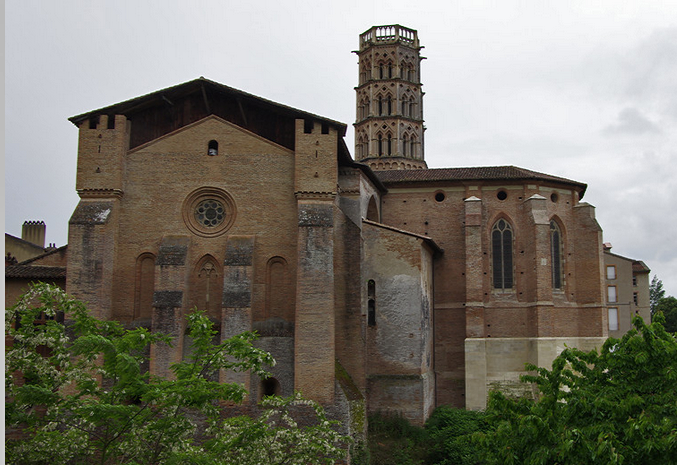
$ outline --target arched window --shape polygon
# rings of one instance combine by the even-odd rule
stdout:
[[[381,156],[383,155],[383,137],[380,133],[378,136],[378,155]]]
[[[408,147],[407,147],[409,142],[407,133],[403,135],[402,148],[402,152],[403,156],[407,156]]]
[[[369,201],[366,215],[367,219],[373,221],[378,222],[379,220],[379,216],[377,204],[374,196],[372,196]]]
[[[412,137],[409,144],[410,144],[410,157],[415,158],[416,156],[416,139],[413,137]]]
[[[278,380],[272,377],[267,378],[261,381],[261,393],[260,391],[261,398],[271,396],[277,396],[281,395],[281,386]]]
[[[208,144],[208,155],[213,156],[219,155],[218,154],[218,142],[215,140],[210,140]]]
[[[392,74],[393,68],[392,63],[388,63],[387,68],[388,66],[388,78],[392,78],[393,76],[393,72]]]
[[[365,99],[364,110],[363,117],[366,118],[369,116],[370,112],[370,101],[368,97],[366,98]]]
[[[415,104],[413,98],[409,103],[409,117],[414,118],[415,116]]]
[[[392,100],[391,96],[388,96],[387,99],[387,114],[390,115],[392,114]]]
[[[368,280],[368,313],[367,318],[368,322],[368,326],[376,326],[375,303],[375,280]]]
[[[267,266],[266,283],[266,312],[264,316],[265,319],[274,318],[280,318],[289,322],[294,322],[294,297],[292,294],[292,286],[287,261],[281,257],[272,257],[268,262]]]
[[[563,289],[562,257],[562,238],[561,231],[558,224],[553,219],[550,223],[550,240],[551,254],[552,276],[552,285],[554,289]]]
[[[513,289],[513,236],[512,229],[509,223],[503,219],[499,219],[493,226],[491,235],[492,249],[493,279],[493,287],[496,289]]]
[[[392,153],[392,138],[390,134],[388,134],[387,137],[387,152],[386,150],[387,155],[391,155]]]
[[[380,95],[378,98],[378,112],[379,116],[383,115],[383,107],[384,107],[383,103],[383,99]]]
[[[406,116],[407,104],[407,102],[405,98],[403,98],[401,102],[401,112],[402,116]]]
[[[155,255],[148,253],[144,253],[137,258],[136,265],[135,293],[134,312],[134,319],[148,319],[152,318],[153,306],[154,282],[155,270]]]
[[[384,65],[381,63],[379,66],[379,79],[384,79],[385,75],[384,69]]]

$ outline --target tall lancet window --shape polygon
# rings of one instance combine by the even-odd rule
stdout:
[[[503,219],[499,219],[493,226],[491,235],[492,241],[493,286],[496,289],[513,289],[513,234],[512,229],[509,223]]]
[[[557,223],[554,220],[550,222],[550,237],[551,255],[552,277],[552,285],[554,289],[563,289],[562,256],[562,237],[560,229]]]
[[[153,307],[154,282],[155,266],[155,256],[149,253],[144,253],[137,258],[136,267],[135,299],[134,316],[135,319],[149,319],[152,317]]]
[[[206,311],[208,316],[213,318],[220,319],[221,311],[222,289],[223,288],[220,270],[216,260],[212,257],[208,255],[202,258],[196,268],[196,275],[190,304],[190,308],[196,307],[200,310]]]

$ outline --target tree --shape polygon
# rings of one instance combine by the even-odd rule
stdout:
[[[84,305],[53,286],[39,284],[34,286],[11,308],[6,310],[6,334],[13,340],[6,352],[5,375],[6,401],[6,427],[14,438],[5,442],[7,463],[32,464],[126,463],[133,464],[186,463],[247,464],[241,454],[226,454],[255,445],[282,450],[277,456],[290,451],[288,441],[304,445],[302,454],[284,456],[286,463],[329,463],[345,454],[340,446],[345,439],[334,431],[335,423],[327,420],[321,407],[298,396],[288,399],[268,399],[264,405],[264,414],[256,420],[245,418],[222,419],[225,404],[241,402],[247,393],[244,387],[234,383],[218,383],[218,375],[221,370],[248,371],[266,377],[265,366],[275,364],[271,355],[253,345],[255,333],[244,333],[217,344],[212,343],[216,333],[205,313],[196,311],[186,316],[192,351],[190,358],[172,366],[173,380],[156,377],[143,370],[152,344],[171,343],[170,338],[141,328],[126,331],[117,322],[97,320],[88,313]],[[308,402],[315,413],[308,427],[299,427],[289,413],[289,407]],[[57,321],[58,314],[67,314],[69,323],[65,325]]]
[[[659,302],[664,296],[665,292],[662,281],[658,279],[655,274],[651,281],[649,289],[650,299],[650,311],[652,318],[656,311],[656,308]]]
[[[667,332],[677,333],[677,298],[671,296],[663,297],[658,303],[656,307],[656,312],[662,312],[664,316],[665,320],[665,328]]]
[[[483,447],[487,464],[574,464],[589,463],[612,464],[677,464],[677,340],[663,329],[663,315],[657,314],[654,323],[648,326],[637,316],[633,321],[635,327],[620,340],[609,338],[600,351],[586,352],[567,347],[554,361],[551,370],[529,366],[536,374],[523,377],[523,381],[534,383],[540,393],[538,401],[526,399],[512,400],[497,392],[491,393],[487,415],[494,432],[476,434],[475,438]]]

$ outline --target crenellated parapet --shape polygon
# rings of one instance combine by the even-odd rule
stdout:
[[[120,197],[123,191],[123,179],[125,159],[129,146],[130,123],[124,115],[97,115],[83,121],[79,124],[79,140],[76,188],[81,197],[105,197],[109,196]]]

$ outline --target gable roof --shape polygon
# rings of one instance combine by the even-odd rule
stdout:
[[[130,148],[133,148],[179,128],[213,114],[291,149],[293,145],[285,134],[290,131],[294,134],[294,120],[299,119],[310,119],[330,126],[336,129],[341,137],[345,136],[347,125],[334,120],[265,99],[202,77],[194,80],[156,91],[128,100],[71,117],[69,121],[78,126],[85,121],[97,118],[101,115],[125,115],[130,121],[141,123],[138,128],[132,123],[132,133],[130,137]]]
[[[543,181],[569,185],[579,191],[579,198],[582,198],[588,185],[568,179],[537,172],[514,166],[489,166],[487,167],[445,168],[409,170],[392,170],[376,171],[376,175],[386,186],[394,184],[410,184],[436,182],[465,181]]]

